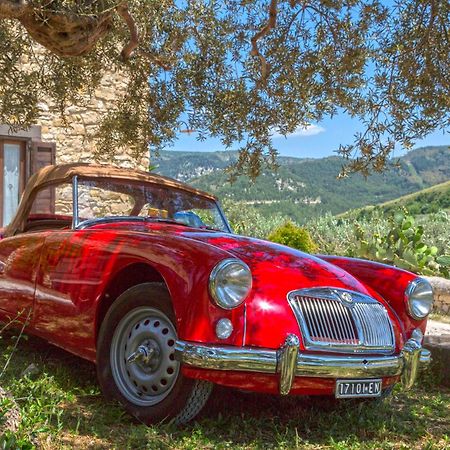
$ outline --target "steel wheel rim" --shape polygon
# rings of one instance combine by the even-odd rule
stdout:
[[[179,372],[180,364],[175,358],[175,344],[177,336],[174,326],[168,317],[161,311],[151,307],[144,306],[133,309],[124,316],[116,327],[112,339],[110,353],[110,360],[112,375],[119,390],[126,400],[138,406],[152,406],[159,403],[168,396],[176,382]]]

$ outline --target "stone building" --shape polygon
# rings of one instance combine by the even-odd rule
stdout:
[[[42,167],[51,164],[78,162],[94,162],[93,152],[95,147],[92,137],[102,117],[116,98],[123,90],[126,80],[120,73],[114,72],[105,75],[100,85],[91,96],[85,98],[85,106],[69,106],[66,111],[67,125],[63,122],[55,106],[50,102],[43,102],[39,105],[41,113],[39,122],[28,130],[11,133],[8,127],[0,124],[0,227],[8,224],[15,212],[22,192],[29,177]],[[111,161],[97,158],[96,162],[111,162],[122,167],[132,167],[147,170],[149,163],[148,157],[137,162],[125,149],[117,149],[115,159]]]

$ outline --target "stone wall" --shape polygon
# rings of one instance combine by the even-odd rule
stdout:
[[[437,313],[443,314],[450,315],[450,280],[444,278],[438,277],[426,277],[431,284],[433,288],[435,301],[433,310]]]
[[[148,155],[137,161],[126,148],[117,149],[113,160],[98,158],[94,161],[93,151],[95,147],[93,136],[101,119],[112,106],[114,102],[124,91],[127,80],[124,74],[116,71],[106,73],[99,86],[92,95],[84,96],[85,104],[82,106],[70,105],[66,110],[67,125],[63,122],[56,107],[50,100],[41,102],[39,106],[41,113],[39,123],[41,127],[41,140],[56,143],[56,163],[89,162],[111,163],[123,167],[139,168],[147,171],[149,164]],[[35,51],[39,53],[39,46]],[[24,65],[28,64],[24,60]]]

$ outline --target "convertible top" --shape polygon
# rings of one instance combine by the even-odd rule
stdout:
[[[22,196],[22,200],[12,222],[5,228],[4,235],[9,236],[14,235],[21,227],[34,199],[35,194],[40,188],[50,184],[60,183],[70,181],[74,176],[78,176],[82,178],[109,178],[133,181],[137,181],[159,185],[181,190],[216,201],[217,197],[170,178],[155,174],[134,169],[121,168],[110,165],[106,165],[82,163],[72,163],[70,164],[52,165],[44,167],[32,176],[29,180]]]

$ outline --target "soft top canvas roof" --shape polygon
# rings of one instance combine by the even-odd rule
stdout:
[[[133,169],[120,168],[115,166],[108,165],[81,163],[73,163],[71,164],[51,165],[43,168],[31,177],[22,196],[22,199],[14,219],[6,228],[4,234],[7,236],[13,235],[21,226],[29,210],[34,199],[34,195],[40,188],[50,184],[56,184],[71,181],[75,175],[81,178],[108,178],[142,182],[149,183],[181,190],[216,201],[216,197],[212,195],[170,178],[155,174]]]

